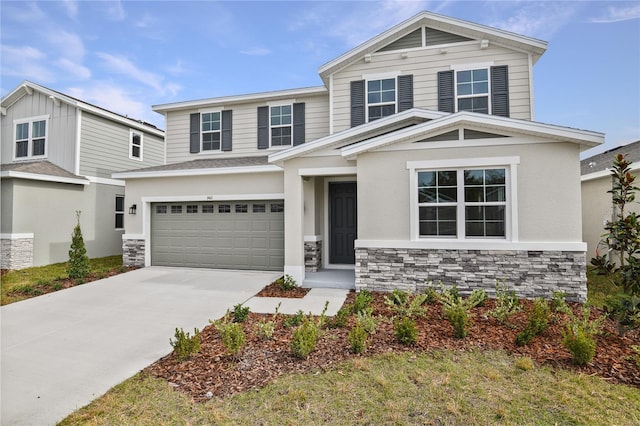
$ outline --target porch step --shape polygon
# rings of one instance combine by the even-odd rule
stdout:
[[[310,288],[322,288],[351,289],[355,289],[355,271],[352,269],[323,269],[316,272],[306,272],[304,281],[301,287]]]

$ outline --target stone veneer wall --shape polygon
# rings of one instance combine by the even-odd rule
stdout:
[[[587,293],[586,278],[586,252],[506,250],[453,250],[431,249],[365,248],[357,248],[355,270],[357,291],[364,289],[379,291],[391,291],[395,289],[414,291],[423,291],[429,284],[438,285],[439,280],[446,286],[456,285],[462,294],[467,294],[477,288],[482,288],[491,296],[495,295],[496,280],[504,280],[508,289],[514,290],[519,297],[527,298],[542,297],[551,297],[554,291],[563,291],[568,300],[585,302]]]
[[[310,272],[317,272],[321,268],[322,262],[322,241],[305,241],[304,244],[305,268],[305,271]]]
[[[145,239],[123,239],[123,265],[126,266],[145,267]]]
[[[10,269],[12,270],[25,268],[33,266],[33,238],[20,238],[14,239],[6,238],[2,238],[0,244],[1,254],[0,269]]]

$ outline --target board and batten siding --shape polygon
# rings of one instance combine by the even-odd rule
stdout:
[[[449,70],[452,65],[478,64],[492,62],[494,66],[509,65],[509,96],[510,118],[531,120],[530,97],[530,78],[527,54],[492,45],[485,49],[480,49],[479,42],[476,41],[447,46],[447,53],[440,53],[440,47],[430,47],[409,51],[407,58],[402,58],[400,52],[382,52],[372,55],[372,60],[368,63],[361,60],[333,74],[333,107],[334,133],[350,128],[350,81],[363,79],[363,75],[380,74],[396,71],[413,75],[414,95],[414,107],[432,110],[437,110],[437,72]]]
[[[129,158],[130,140],[130,132],[131,128],[123,124],[119,124],[90,113],[83,112],[82,117],[80,159],[80,175],[110,178],[114,172],[164,164],[163,139],[145,132],[143,138],[143,161]]]
[[[47,132],[46,151],[46,160],[70,172],[74,172],[76,137],[76,108],[62,101],[57,107],[47,95],[34,90],[32,95],[25,95],[7,109],[7,114],[1,119],[1,138],[2,142],[1,157],[3,164],[13,163],[14,157],[15,133],[14,120],[28,119],[34,117],[49,116]],[[27,157],[19,160],[29,161],[32,157]]]
[[[267,105],[266,101],[239,104],[224,105],[224,110],[232,110],[232,151],[203,151],[194,154],[190,153],[189,141],[190,129],[190,114],[197,113],[222,111],[221,106],[203,107],[188,110],[170,111],[166,113],[166,122],[167,160],[168,164],[207,158],[240,157],[247,156],[263,156],[274,152],[274,149],[257,149],[257,107]],[[305,142],[314,140],[329,134],[329,102],[328,95],[301,97],[295,97],[295,103],[305,102]],[[269,101],[269,105],[278,105],[278,100]],[[282,104],[288,103],[291,99],[286,99]]]

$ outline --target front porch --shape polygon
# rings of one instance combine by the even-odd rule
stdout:
[[[302,287],[309,288],[324,288],[345,289],[350,290],[355,289],[355,269],[321,269],[315,272],[306,272],[306,275]]]

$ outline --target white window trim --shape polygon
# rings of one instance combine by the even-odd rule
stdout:
[[[488,103],[488,115],[492,114],[491,89],[491,67],[494,66],[494,61],[489,62],[451,65],[450,69],[454,71],[454,87],[455,111],[458,112],[458,99],[473,98],[483,96],[478,94],[466,95],[458,95],[457,73],[460,71],[470,71],[480,69],[487,69],[488,87],[487,93]]]
[[[384,106],[393,104],[394,108],[394,114],[396,114],[398,109],[398,77],[400,73],[396,74],[394,71],[394,73],[390,73],[375,75],[369,75],[365,80],[365,123],[369,123],[369,110],[370,104],[368,100],[368,83],[371,81],[375,81],[389,79],[395,79],[394,97],[395,99],[393,103],[389,102],[383,102],[372,104],[370,106]]]
[[[200,114],[200,150],[199,154],[206,154],[222,152],[222,125],[223,127],[222,119],[223,121],[222,114],[222,110],[208,110],[206,111],[201,111]],[[205,132],[203,129],[203,114],[214,114],[218,112],[220,119],[220,129],[216,131],[206,131],[206,133],[216,133],[216,132],[220,134],[220,146],[218,149],[204,150],[204,136]]]
[[[467,238],[463,236],[464,232],[460,232],[460,227],[464,231],[464,221],[457,221],[458,231],[456,238],[436,237],[431,238],[419,236],[419,206],[417,194],[418,183],[417,172],[423,170],[445,170],[469,168],[504,168],[507,200],[505,211],[505,238],[499,240],[510,242],[518,242],[518,219],[517,208],[518,204],[517,191],[517,167],[520,162],[520,156],[512,157],[496,157],[461,159],[421,161],[407,161],[406,166],[409,171],[410,199],[410,235],[411,241],[439,241],[449,243],[458,243],[462,244],[472,242],[479,244],[496,242],[496,238]],[[458,201],[459,207],[464,208],[464,201]]]
[[[268,103],[269,109],[269,150],[279,150],[291,148],[293,145],[293,103]],[[285,106],[289,106],[291,110],[291,123],[287,125],[272,125],[271,122],[272,114],[272,109],[278,107],[282,107]],[[277,128],[285,128],[288,127],[291,129],[291,143],[287,145],[278,145],[274,146],[272,143],[272,129]]]
[[[118,214],[122,214],[123,221],[123,225],[122,228],[117,228],[114,223],[114,229],[117,230],[123,230],[125,229],[124,224],[125,212],[126,208],[125,203],[125,196],[122,194],[116,194],[116,202],[114,208],[114,220]],[[122,211],[118,211],[117,208],[117,199],[121,197],[122,199]]]
[[[48,140],[50,124],[50,115],[44,115],[13,120],[13,160],[16,161],[34,159],[48,158],[48,149],[49,145]],[[45,138],[44,154],[35,156],[32,153],[32,144],[33,138],[32,127],[32,123],[37,121],[45,121],[45,133],[44,140]],[[17,157],[17,124],[29,123],[29,136],[27,140],[27,156],[21,157]]]
[[[133,160],[139,161],[143,161],[143,153],[144,137],[144,133],[133,129],[130,129],[129,140],[129,158]],[[139,157],[134,156],[133,153],[134,144],[133,143],[133,138],[134,134],[138,134],[140,137],[140,142],[139,146],[140,150],[140,154]]]

